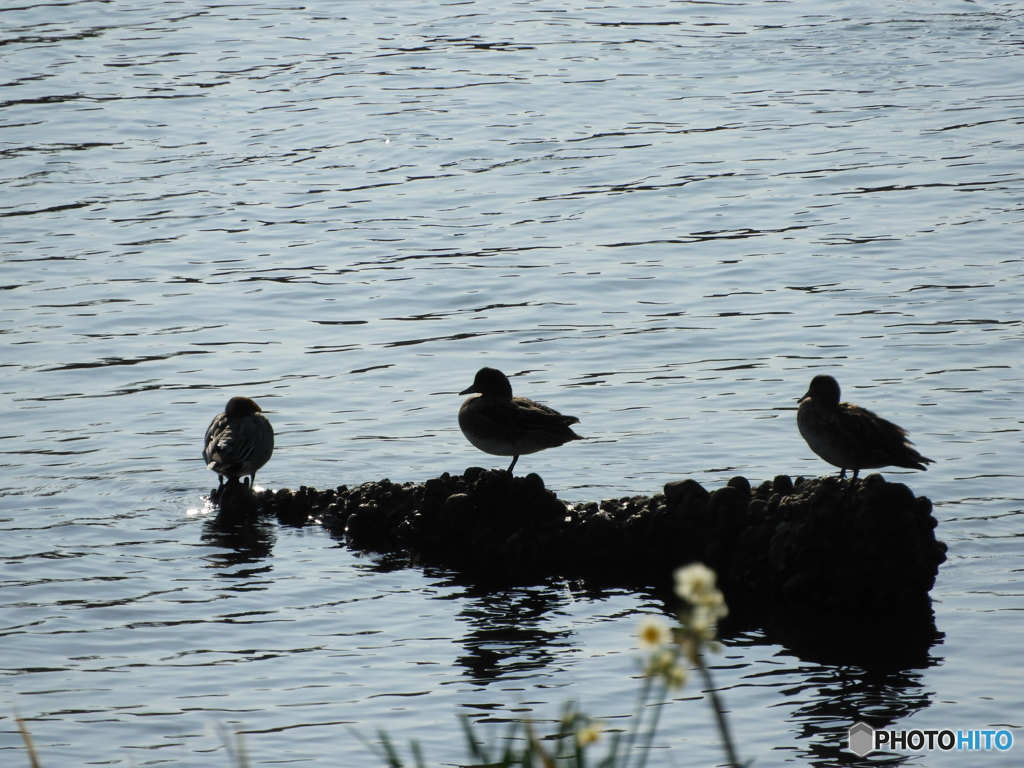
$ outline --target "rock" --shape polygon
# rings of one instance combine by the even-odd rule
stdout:
[[[792,493],[794,486],[792,479],[787,475],[777,475],[772,482],[772,488],[774,492],[783,495],[788,495]]]
[[[727,486],[735,489],[746,495],[750,495],[751,487],[750,483],[745,477],[737,476],[730,479]]]
[[[697,482],[691,479],[676,481],[672,481],[666,484],[664,488],[664,495],[671,501],[679,501],[689,496],[694,496],[700,499],[706,500],[710,497],[710,493]]]
[[[879,473],[855,480],[778,476],[755,487],[741,476],[711,493],[691,478],[665,484],[664,493],[567,505],[550,492],[536,473],[517,478],[505,471],[470,467],[462,476],[445,474],[421,484],[381,481],[320,491],[309,487],[252,494],[232,489],[246,519],[271,514],[287,524],[321,523],[351,548],[368,551],[404,553],[419,561],[506,580],[556,576],[659,586],[670,582],[672,569],[699,559],[718,571],[720,585],[733,609],[779,610],[811,617],[852,613],[880,616],[925,605],[947,548],[936,536],[931,502],[899,483],[888,483]]]

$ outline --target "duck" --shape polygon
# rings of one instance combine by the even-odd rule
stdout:
[[[253,399],[237,396],[229,399],[223,411],[213,418],[205,433],[203,456],[208,468],[218,474],[221,486],[226,480],[237,482],[248,476],[250,488],[254,482],[257,470],[261,469],[270,459],[274,449],[274,430],[259,405]]]
[[[462,403],[458,415],[459,427],[470,443],[480,450],[493,455],[514,457],[506,472],[512,472],[520,456],[559,446],[574,440],[583,439],[569,427],[580,422],[577,417],[562,414],[551,408],[524,397],[514,396],[511,384],[505,374],[495,368],[483,367],[475,374],[473,385],[458,394],[471,396]]]
[[[840,468],[840,479],[844,478],[847,470],[852,470],[854,480],[861,469],[871,469],[893,466],[924,471],[933,460],[924,456],[914,448],[904,429],[861,406],[841,401],[841,389],[835,378],[829,375],[815,375],[811,381],[808,390],[799,400],[797,419],[799,431],[813,452],[828,463]]]

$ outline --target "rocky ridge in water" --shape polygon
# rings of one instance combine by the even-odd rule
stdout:
[[[698,560],[715,569],[730,606],[769,606],[789,611],[857,614],[915,610],[924,607],[947,549],[937,538],[931,502],[900,483],[888,483],[879,473],[851,481],[832,477],[791,479],[783,474],[754,488],[741,476],[711,493],[693,479],[669,482],[662,493],[577,504],[561,502],[536,473],[516,478],[506,471],[474,467],[457,476],[446,474],[422,483],[394,483],[387,479],[351,487],[250,492],[245,486],[229,485],[211,495],[225,520],[273,514],[286,524],[320,523],[355,550],[404,553],[417,563],[433,564],[504,579],[556,576],[632,584],[665,582],[677,566]]]

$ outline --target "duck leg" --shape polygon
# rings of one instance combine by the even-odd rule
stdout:
[[[515,455],[512,461],[507,470],[510,474],[518,460],[519,456],[520,455]]]

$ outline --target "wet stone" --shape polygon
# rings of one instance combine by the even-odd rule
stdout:
[[[788,495],[793,492],[794,484],[791,478],[787,475],[777,475],[772,482],[772,488],[774,492],[783,495]]]
[[[684,479],[686,480],[671,481],[664,486],[664,495],[671,501],[678,501],[687,497],[691,496],[701,499],[706,500],[710,497],[710,493],[702,486],[698,482],[691,479]]]
[[[751,490],[751,484],[745,477],[737,476],[730,479],[727,486],[735,489],[744,494],[749,495]]]

